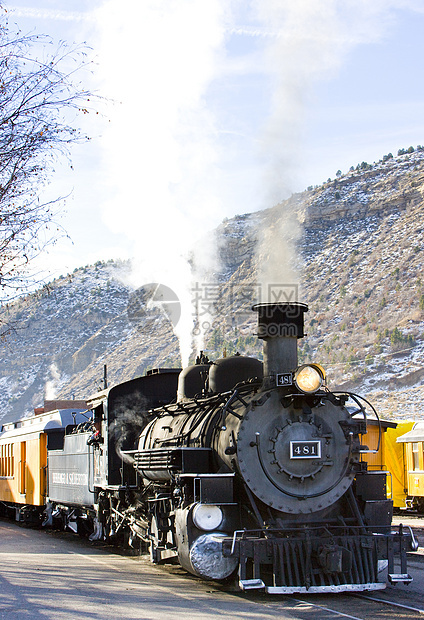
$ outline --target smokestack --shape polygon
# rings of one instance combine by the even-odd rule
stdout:
[[[308,305],[299,303],[266,303],[254,305],[252,309],[258,311],[258,338],[263,339],[264,383],[264,388],[276,386],[276,375],[294,371],[298,365],[297,339],[304,337],[304,313],[308,311]]]

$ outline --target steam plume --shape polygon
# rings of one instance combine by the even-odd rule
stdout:
[[[55,400],[57,393],[60,383],[60,379],[61,377],[60,372],[55,362],[54,362],[49,366],[49,370],[50,378],[46,382],[44,391],[46,400]]]
[[[259,167],[263,170],[261,198],[245,205],[245,210],[269,207],[289,196],[296,184],[302,161],[304,133],[317,84],[336,76],[354,46],[379,40],[385,34],[398,9],[423,10],[418,0],[258,0],[245,3],[235,0],[144,0],[140,2],[107,0],[95,16],[100,28],[99,65],[103,81],[101,92],[117,100],[110,112],[110,125],[103,139],[107,154],[105,184],[110,186],[110,197],[104,217],[109,226],[128,240],[128,251],[135,256],[132,282],[136,288],[148,282],[161,282],[175,290],[182,302],[183,315],[176,329],[187,337],[193,325],[190,288],[191,272],[187,264],[188,250],[226,215],[235,214],[229,196],[239,200],[236,209],[244,204],[240,196],[245,187],[258,187],[248,176],[256,177]],[[239,61],[247,75],[252,69],[241,56],[229,67],[225,53],[226,37],[234,33],[255,38],[257,46],[248,59],[268,75],[269,115],[264,119],[259,137],[262,147],[256,161],[243,157],[247,142],[231,142],[232,158],[225,153],[227,143],[217,139],[244,132],[234,118],[225,124],[208,97],[211,85],[229,75]],[[260,275],[263,283],[299,280],[293,258],[302,229],[291,206],[282,215],[275,226],[265,234],[261,251],[267,271]],[[221,169],[222,161],[238,166],[240,158],[249,162],[250,170],[232,176]],[[191,339],[181,344],[185,362],[191,349]],[[246,18],[247,26],[234,22],[235,16]]]
[[[264,55],[270,78],[270,115],[264,124],[261,157],[264,164],[264,205],[275,204],[288,197],[296,185],[296,175],[301,167],[302,150],[308,110],[314,103],[314,91],[318,83],[332,78],[341,68],[351,50],[359,44],[377,41],[383,36],[393,17],[392,9],[407,7],[417,9],[420,5],[412,1],[394,0],[390,2],[358,0],[298,0],[254,0],[253,5],[262,32],[266,33]],[[301,279],[295,270],[296,246],[302,234],[302,228],[294,208],[294,202],[289,202],[276,222],[262,234],[259,253],[263,268],[260,276],[263,292],[270,284],[286,284]]]
[[[111,124],[104,138],[110,156],[106,164],[112,179],[120,178],[119,190],[112,193],[105,215],[107,223],[117,232],[122,232],[129,240],[134,257],[132,283],[136,288],[148,282],[160,282],[173,288],[182,302],[183,314],[176,330],[190,335],[193,324],[191,313],[189,251],[204,231],[215,226],[217,215],[224,213],[219,193],[215,119],[205,102],[205,93],[217,70],[218,60],[223,48],[224,18],[223,0],[212,0],[205,3],[192,0],[165,1],[161,0],[144,0],[140,4],[125,0],[117,5],[115,1],[106,1],[98,15],[102,33],[100,61],[105,91],[119,100],[110,112]],[[187,361],[192,343],[181,343],[182,355]]]

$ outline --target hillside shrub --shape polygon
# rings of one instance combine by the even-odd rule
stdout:
[[[390,338],[391,346],[393,350],[399,350],[403,348],[409,348],[415,346],[415,338],[411,335],[406,335],[401,332],[396,326],[392,332],[391,331]]]

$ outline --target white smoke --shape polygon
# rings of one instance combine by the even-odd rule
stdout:
[[[60,385],[61,377],[60,371],[55,362],[53,362],[49,367],[49,374],[50,378],[46,381],[44,391],[44,396],[45,400],[56,400],[58,390]]]
[[[183,315],[177,327],[181,334],[190,335],[193,323],[190,304],[190,269],[188,263],[189,253],[198,238],[216,224],[224,210],[220,195],[215,120],[204,99],[207,88],[216,75],[225,31],[224,0],[201,2],[194,0],[145,0],[137,3],[125,0],[118,4],[113,0],[105,2],[98,14],[101,31],[99,66],[103,76],[103,91],[117,100],[110,110],[110,125],[103,138],[108,157],[106,164],[112,182],[111,193],[105,216],[110,228],[127,236],[134,258],[133,284],[137,287],[149,282],[161,282],[176,291],[183,305]],[[189,342],[182,345],[185,362],[192,347]]]
[[[264,206],[273,205],[288,197],[296,186],[297,176],[301,168],[308,112],[314,106],[314,94],[318,85],[333,78],[342,68],[349,54],[357,45],[379,41],[386,33],[398,8],[410,8],[423,11],[423,5],[411,0],[321,0],[317,2],[313,0],[253,0],[252,5],[261,30],[265,34],[264,65],[268,68],[270,79],[270,114],[264,123],[261,156],[264,172]],[[262,233],[259,248],[259,262],[262,268],[260,279],[265,296],[269,285],[285,285],[299,281],[300,277],[296,246],[302,235],[302,227],[292,203],[281,214],[281,219]]]
[[[107,0],[94,16],[99,27],[99,71],[102,78],[101,92],[115,100],[109,111],[110,122],[103,139],[105,182],[110,196],[105,209],[105,219],[111,229],[126,236],[128,254],[135,256],[132,283],[136,288],[148,282],[159,282],[174,289],[182,302],[183,314],[177,326],[184,363],[191,350],[192,313],[191,270],[187,260],[198,239],[198,254],[208,258],[199,275],[209,272],[214,255],[206,246],[204,237],[223,217],[234,213],[229,197],[235,197],[254,184],[249,170],[232,175],[222,165],[238,167],[240,160],[247,160],[242,150],[248,142],[234,140],[230,146],[239,150],[228,155],[229,137],[243,132],[233,112],[233,124],[216,117],[216,106],[211,105],[210,87],[225,75],[227,87],[231,80],[231,71],[238,75],[254,70],[268,75],[268,112],[256,137],[261,146],[254,167],[263,171],[261,196],[253,208],[269,207],[290,195],[296,184],[302,161],[305,129],[317,86],[338,74],[351,51],[358,45],[377,41],[384,36],[394,19],[397,9],[423,10],[422,2],[406,0],[252,0],[248,3],[237,0],[123,0],[119,3]],[[299,278],[294,259],[302,230],[295,213],[286,212],[278,225],[266,232],[261,252],[266,273],[261,275],[263,283],[291,283]],[[235,35],[255,37],[256,48],[229,63],[226,48],[228,36]],[[226,143],[221,140],[223,133],[228,137]]]

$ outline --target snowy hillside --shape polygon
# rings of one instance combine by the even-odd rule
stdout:
[[[239,216],[223,222],[216,232],[222,264],[208,276],[215,295],[205,344],[210,358],[221,356],[223,351],[261,355],[261,343],[255,338],[256,318],[249,308],[254,302],[264,263],[275,248],[291,246],[291,267],[300,274],[299,300],[309,305],[306,321],[306,338],[300,342],[300,359],[321,363],[327,369],[330,387],[350,388],[370,399],[385,417],[424,419],[424,276],[424,151],[418,149],[369,165],[365,163],[318,188],[311,188],[266,211]],[[3,310],[1,320],[13,326],[13,334],[0,345],[0,417],[14,419],[42,404],[44,397],[86,398],[102,387],[103,367],[107,364],[109,385],[129,379],[157,366],[180,366],[179,347],[170,322],[157,308],[135,316],[132,309],[139,293],[125,283],[128,264],[111,261],[81,268],[34,294],[20,299]],[[263,226],[273,245],[265,251],[257,243],[264,237]],[[288,226],[295,218],[296,226]]]

